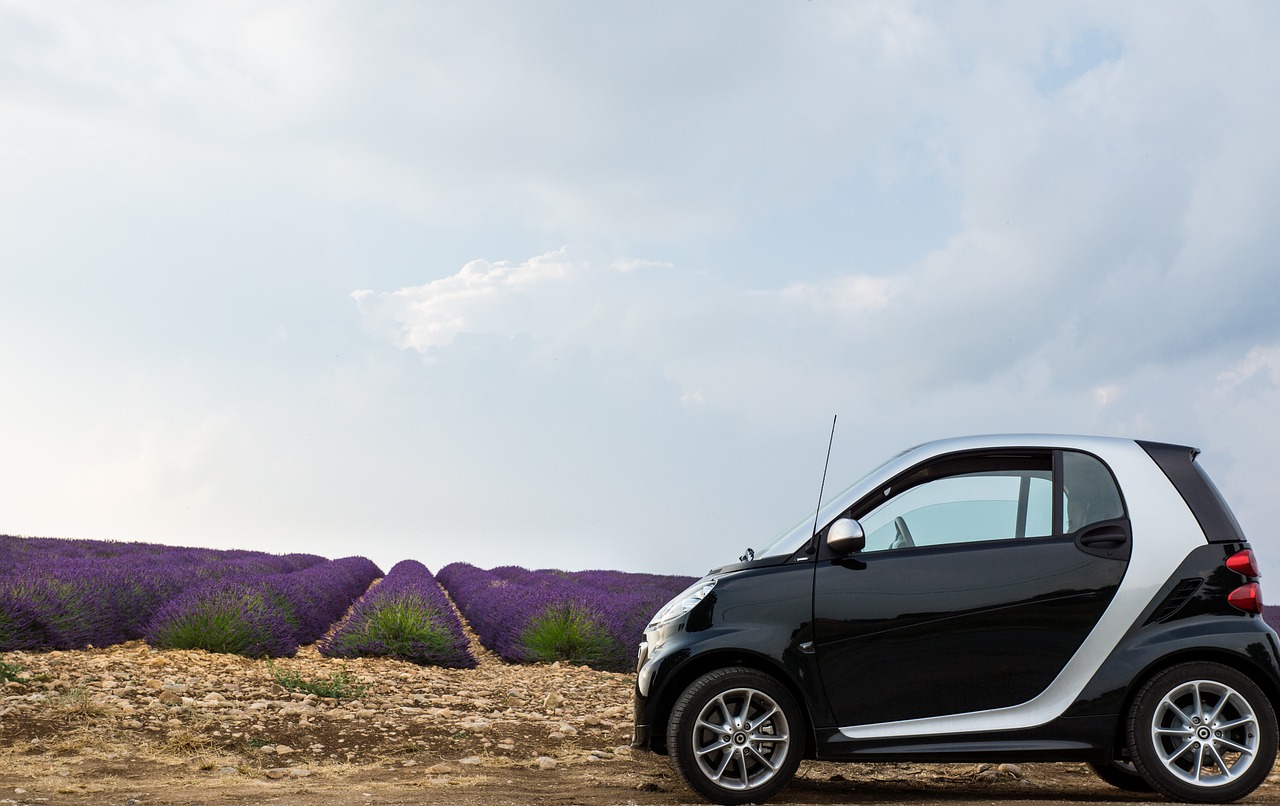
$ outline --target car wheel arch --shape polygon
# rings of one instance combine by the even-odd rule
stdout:
[[[703,653],[690,658],[670,673],[659,694],[655,713],[655,729],[651,732],[650,744],[653,751],[662,754],[668,753],[665,744],[666,728],[676,701],[689,685],[704,675],[718,669],[732,667],[745,667],[768,675],[785,687],[800,709],[804,724],[801,758],[812,758],[816,743],[813,718],[802,690],[782,666],[766,656],[739,650],[725,649]]]
[[[1149,664],[1133,677],[1133,681],[1126,693],[1118,722],[1121,726],[1125,723],[1139,691],[1145,683],[1169,668],[1185,663],[1202,662],[1216,663],[1233,669],[1243,674],[1259,687],[1270,702],[1273,709],[1280,713],[1280,691],[1273,678],[1249,658],[1226,650],[1211,648],[1200,648],[1181,651],[1162,656]],[[1117,748],[1124,748],[1128,742],[1123,737],[1124,729],[1117,727]]]

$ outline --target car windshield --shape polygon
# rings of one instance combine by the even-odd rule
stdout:
[[[815,515],[811,513],[792,526],[781,533],[754,554],[755,558],[792,554],[800,548],[813,536]],[[856,487],[860,486],[869,478],[909,451],[902,451],[885,461],[838,493],[823,501],[818,511],[834,502],[842,500]],[[819,528],[826,525],[819,523]]]

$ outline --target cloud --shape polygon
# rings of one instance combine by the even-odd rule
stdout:
[[[1280,345],[1259,345],[1251,349],[1245,357],[1219,376],[1219,391],[1226,394],[1235,393],[1255,378],[1269,383],[1271,387],[1280,387]]]
[[[563,287],[590,267],[568,260],[562,250],[536,257],[519,264],[478,260],[467,263],[456,274],[418,286],[387,293],[359,290],[352,293],[363,315],[402,348],[411,348],[430,356],[436,349],[450,345],[460,333],[509,336],[540,330],[549,323],[535,320],[535,306],[541,308],[548,297],[557,297],[557,287]]]

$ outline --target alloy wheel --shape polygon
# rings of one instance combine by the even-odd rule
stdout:
[[[1217,786],[1231,782],[1247,771],[1257,757],[1260,735],[1257,716],[1247,700],[1231,687],[1220,682],[1200,679],[1183,683],[1167,693],[1156,707],[1150,728],[1152,742],[1156,748],[1160,763],[1174,776],[1195,786]]]
[[[693,754],[702,773],[709,780],[726,789],[735,790],[752,790],[764,785],[778,773],[786,759],[791,743],[790,729],[784,712],[772,698],[763,692],[750,688],[735,688],[723,692],[710,700],[699,712],[691,738]]]

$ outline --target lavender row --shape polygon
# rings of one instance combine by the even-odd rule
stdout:
[[[325,561],[314,555],[273,555],[257,552],[168,547],[151,544],[0,536],[0,652],[15,649],[66,649],[110,645],[141,637],[149,621],[164,604],[191,586],[229,577],[245,578],[298,571]]]
[[[423,665],[434,665],[449,668],[472,668],[477,665],[457,615],[434,576],[421,562],[405,560],[396,564],[385,578],[362,597],[345,620],[319,646],[320,653],[328,657],[391,657]]]
[[[509,662],[569,661],[615,671],[628,671],[634,663],[634,653],[648,619],[665,603],[695,580],[691,578],[605,571],[566,572],[551,570],[532,570],[511,566],[486,571],[464,563],[454,563],[442,569],[437,577],[485,645]]]
[[[246,567],[259,564],[265,573],[276,573],[298,570],[323,561],[323,557],[306,554],[290,554],[280,555],[248,550],[225,550],[190,547],[177,547],[154,543],[55,538],[21,537],[0,534],[0,568],[9,571],[20,569],[29,564],[44,565],[51,561],[78,560],[101,560],[130,558],[140,561],[150,560],[169,565],[208,565],[211,561],[230,562]]]
[[[295,655],[300,645],[316,642],[383,573],[373,562],[363,557],[350,557],[314,565],[296,572],[262,576],[218,579],[191,588],[161,607],[145,630],[146,641],[156,648],[199,649],[258,657],[283,657]]]

